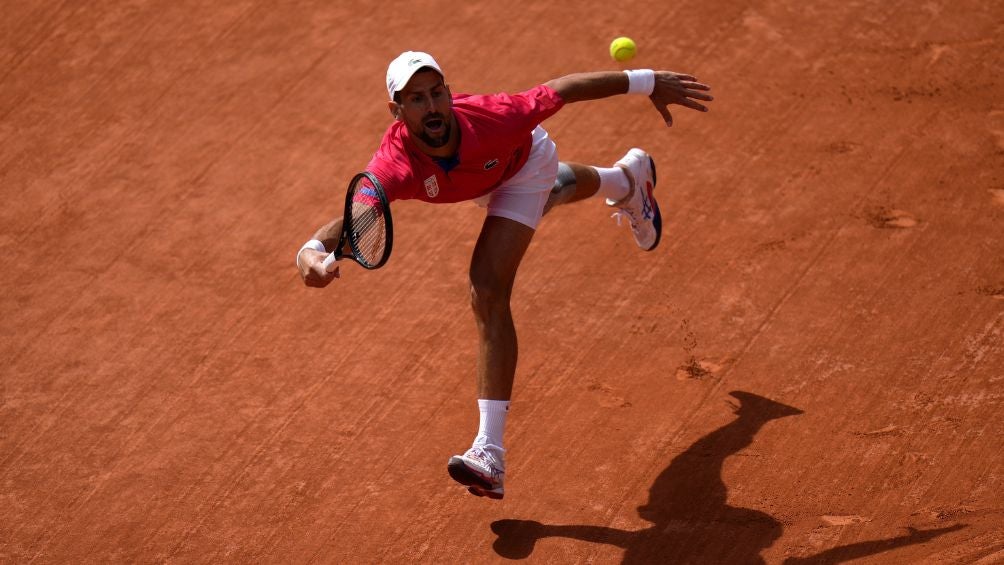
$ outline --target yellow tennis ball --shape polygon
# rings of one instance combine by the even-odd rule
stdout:
[[[609,48],[611,57],[617,61],[622,62],[628,61],[634,57],[636,53],[636,45],[634,41],[627,37],[618,37],[612,41]]]

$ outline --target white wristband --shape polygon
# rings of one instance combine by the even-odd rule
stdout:
[[[298,251],[296,257],[296,263],[299,268],[299,257],[301,252],[305,249],[312,249],[321,252],[327,252],[323,244],[320,240],[315,239],[311,239],[304,244]]]
[[[655,85],[655,72],[650,69],[643,69],[639,70],[625,70],[624,73],[628,75],[629,83],[628,94],[642,94],[647,96],[653,93]]]

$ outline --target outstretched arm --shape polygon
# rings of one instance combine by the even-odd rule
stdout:
[[[667,71],[654,71],[654,86],[649,97],[653,104],[660,113],[668,126],[672,125],[673,118],[668,109],[669,105],[676,104],[700,111],[708,111],[707,107],[697,100],[709,102],[714,98],[708,93],[710,87],[697,81],[695,76]],[[629,93],[629,79],[627,73],[615,71],[570,74],[544,83],[557,91],[564,101],[568,103],[599,99]]]

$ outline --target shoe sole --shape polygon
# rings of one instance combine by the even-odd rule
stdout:
[[[654,212],[653,224],[656,231],[656,239],[652,246],[645,251],[652,251],[659,245],[661,238],[662,224],[660,211],[657,202],[654,197],[654,189],[657,184],[657,173],[655,163],[653,158],[649,155],[649,160],[652,176],[652,188],[647,190],[649,200],[651,201]]]
[[[484,490],[477,487],[468,487],[468,492],[476,496],[481,497],[486,497],[492,499],[499,500],[503,499],[504,494],[501,492],[497,492],[493,490]]]
[[[503,498],[503,492],[496,492],[488,481],[473,471],[464,463],[462,458],[458,456],[452,456],[448,463],[448,471],[450,476],[457,482],[468,487],[469,492],[477,496],[484,496],[494,499],[499,499]]]

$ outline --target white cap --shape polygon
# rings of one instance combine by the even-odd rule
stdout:
[[[431,68],[443,76],[441,68],[432,56],[425,52],[406,51],[393,60],[388,67],[386,78],[388,92],[391,100],[395,99],[394,94],[403,89],[414,74],[422,68]]]

